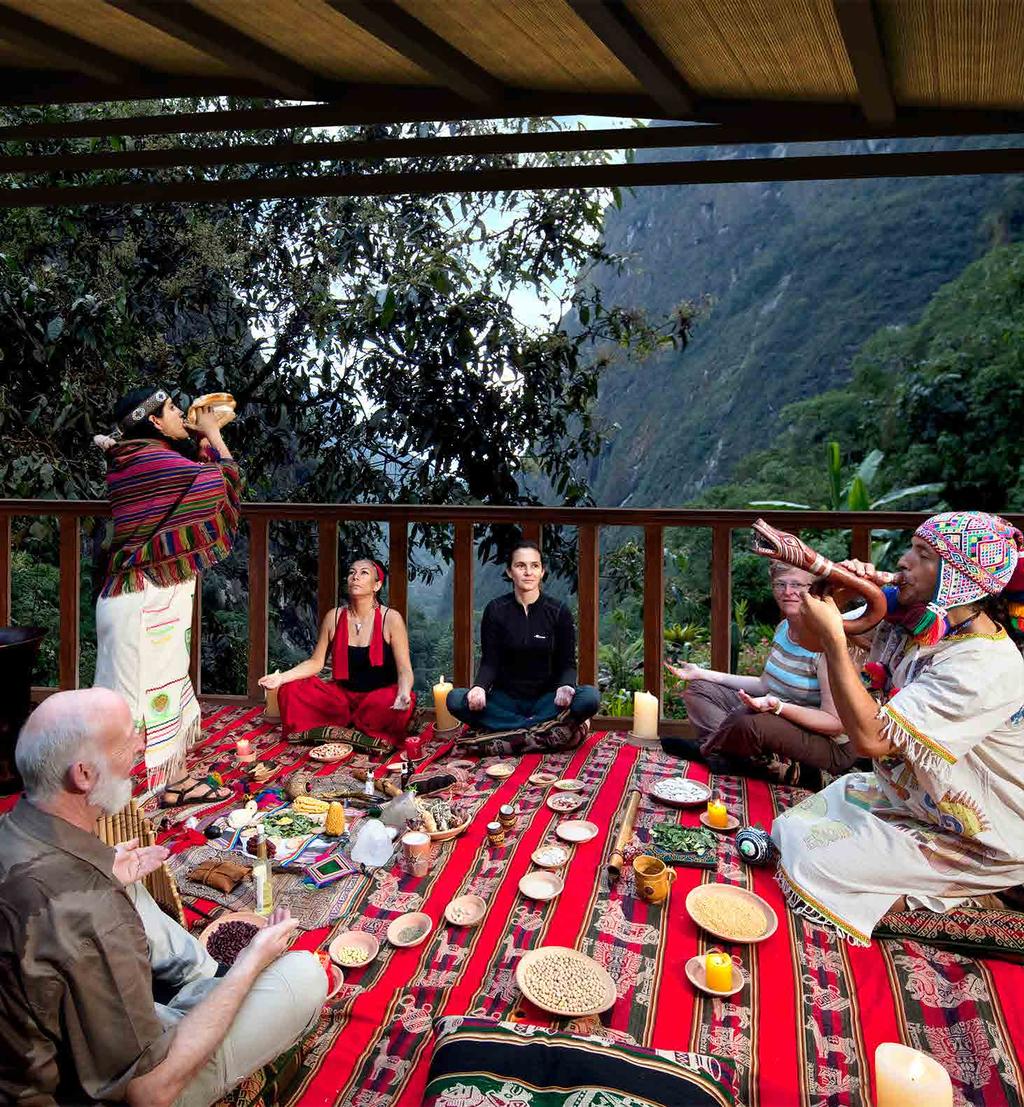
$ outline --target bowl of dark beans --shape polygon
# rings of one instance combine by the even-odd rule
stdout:
[[[204,929],[199,936],[200,942],[205,946],[212,957],[220,964],[230,966],[260,928],[266,925],[267,919],[252,912],[230,912],[221,916]]]

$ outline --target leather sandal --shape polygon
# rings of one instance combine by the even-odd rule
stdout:
[[[159,803],[161,807],[169,808],[226,801],[234,795],[232,789],[224,785],[218,776],[212,775],[195,782],[191,777],[185,777],[168,785],[161,795]]]

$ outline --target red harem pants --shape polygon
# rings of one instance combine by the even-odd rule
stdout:
[[[278,694],[283,736],[320,726],[351,726],[373,737],[397,746],[405,740],[408,725],[415,708],[416,696],[412,692],[410,708],[403,710],[393,710],[392,705],[397,694],[397,684],[366,692],[352,691],[335,682],[312,676],[281,685]]]

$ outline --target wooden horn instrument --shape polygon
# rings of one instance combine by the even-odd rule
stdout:
[[[821,578],[812,589],[818,594],[828,594],[834,591],[851,593],[867,602],[866,612],[854,619],[844,620],[844,630],[848,637],[861,634],[876,626],[887,614],[887,601],[880,585],[858,576],[814,551],[796,536],[774,528],[762,519],[757,519],[752,526],[754,537],[753,551],[759,555],[791,565]],[[882,585],[897,582],[897,574],[878,572],[877,577]]]

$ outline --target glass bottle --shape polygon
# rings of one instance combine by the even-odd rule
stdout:
[[[272,868],[268,853],[267,842],[264,828],[261,825],[258,829],[257,848],[257,857],[253,869],[253,878],[255,886],[256,914],[263,916],[269,916],[273,910]]]

